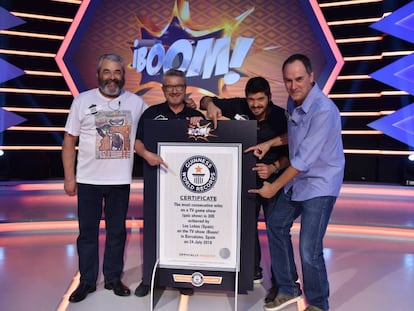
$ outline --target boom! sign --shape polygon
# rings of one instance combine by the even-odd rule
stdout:
[[[113,52],[121,55],[127,63],[126,80],[125,88],[140,95],[150,104],[162,102],[164,98],[160,88],[163,73],[170,68],[180,69],[186,73],[188,94],[195,98],[205,95],[230,96],[244,96],[244,87],[247,80],[254,76],[262,76],[269,80],[272,91],[272,100],[282,106],[287,99],[281,75],[281,64],[290,54],[300,52],[306,54],[312,59],[314,72],[318,83],[326,93],[330,90],[343,64],[343,60],[326,23],[316,0],[270,0],[257,2],[253,0],[248,2],[212,0],[205,1],[173,0],[168,1],[162,0],[145,1],[129,0],[115,2],[108,0],[84,0],[56,56],[57,63],[73,95],[97,85],[96,72],[93,67],[100,54]]]

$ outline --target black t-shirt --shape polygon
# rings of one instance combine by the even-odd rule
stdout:
[[[287,132],[287,121],[284,109],[270,102],[268,108],[267,115],[264,120],[257,123],[257,143],[261,143]],[[246,98],[232,98],[224,99],[213,97],[214,104],[222,110],[223,116],[233,120],[256,120],[254,115],[250,110]],[[286,144],[285,146],[273,147],[269,150],[261,161],[263,163],[269,164],[274,162],[282,156],[288,157],[288,148]]]
[[[144,120],[148,119],[155,120],[167,120],[180,119],[184,120],[190,117],[199,116],[205,119],[204,115],[200,111],[187,107],[183,104],[183,110],[177,114],[171,110],[167,102],[164,103],[153,105],[147,108],[144,112],[140,118],[137,129],[136,138],[143,141],[144,135]]]

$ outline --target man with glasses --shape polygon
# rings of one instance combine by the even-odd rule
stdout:
[[[162,89],[166,100],[164,103],[151,106],[144,112],[139,122],[135,144],[135,152],[140,156],[151,166],[155,166],[162,165],[166,167],[168,166],[159,155],[148,150],[145,145],[144,136],[144,120],[148,119],[157,120],[170,120],[177,119],[188,120],[192,124],[196,124],[205,117],[201,112],[188,107],[185,101],[186,91],[186,86],[185,73],[176,69],[170,69],[164,73]],[[150,251],[151,253],[154,248],[152,244],[156,233],[156,218],[152,215],[156,215],[153,211],[146,213],[144,207],[144,251]],[[153,267],[155,262],[155,252],[153,255],[144,257],[147,258],[152,257],[154,262],[144,262],[143,269],[142,281],[135,291],[135,295],[139,297],[147,296],[149,289],[149,285],[151,281],[151,276],[152,270],[148,267]],[[192,288],[179,288],[181,294],[188,295],[192,295],[193,291]],[[155,205],[151,209],[156,210]],[[151,215],[151,218],[146,216]]]

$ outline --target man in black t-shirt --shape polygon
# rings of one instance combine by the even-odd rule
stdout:
[[[246,98],[231,98],[225,99],[206,96],[200,99],[200,109],[206,110],[207,119],[211,119],[216,126],[216,121],[222,117],[234,120],[257,120],[257,143],[259,144],[274,139],[281,139],[281,144],[285,144],[287,129],[287,122],[284,109],[273,104],[271,100],[271,95],[270,86],[267,80],[261,77],[255,77],[248,80],[245,89]],[[283,169],[289,165],[287,144],[276,147],[272,147],[256,165],[253,170],[257,172],[257,186],[261,187],[264,181],[272,182],[279,176]],[[257,229],[256,228],[255,259],[255,270],[254,283],[259,284],[262,282],[261,253],[260,243]],[[261,207],[266,220],[271,211],[269,209],[270,203],[276,198],[278,194],[274,197],[268,200],[258,195],[256,201],[256,215],[258,220]],[[265,298],[265,302],[273,301],[277,293],[277,285],[275,280],[272,276],[272,287]]]

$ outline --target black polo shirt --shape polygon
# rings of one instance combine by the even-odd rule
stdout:
[[[257,123],[257,143],[261,143],[287,132],[287,121],[284,109],[270,102],[266,116],[264,120]],[[246,98],[232,98],[224,99],[213,97],[214,104],[222,110],[223,116],[233,120],[255,120],[256,118],[249,108]],[[273,163],[282,156],[288,156],[288,146],[280,146],[278,147],[272,147],[260,162],[268,164]]]
[[[171,110],[167,102],[164,103],[153,105],[147,108],[144,112],[140,118],[138,125],[137,131],[136,138],[143,141],[144,135],[144,120],[148,119],[155,120],[167,120],[180,119],[184,120],[191,117],[199,116],[205,119],[204,115],[200,111],[186,107],[183,103],[183,109],[177,114]]]

